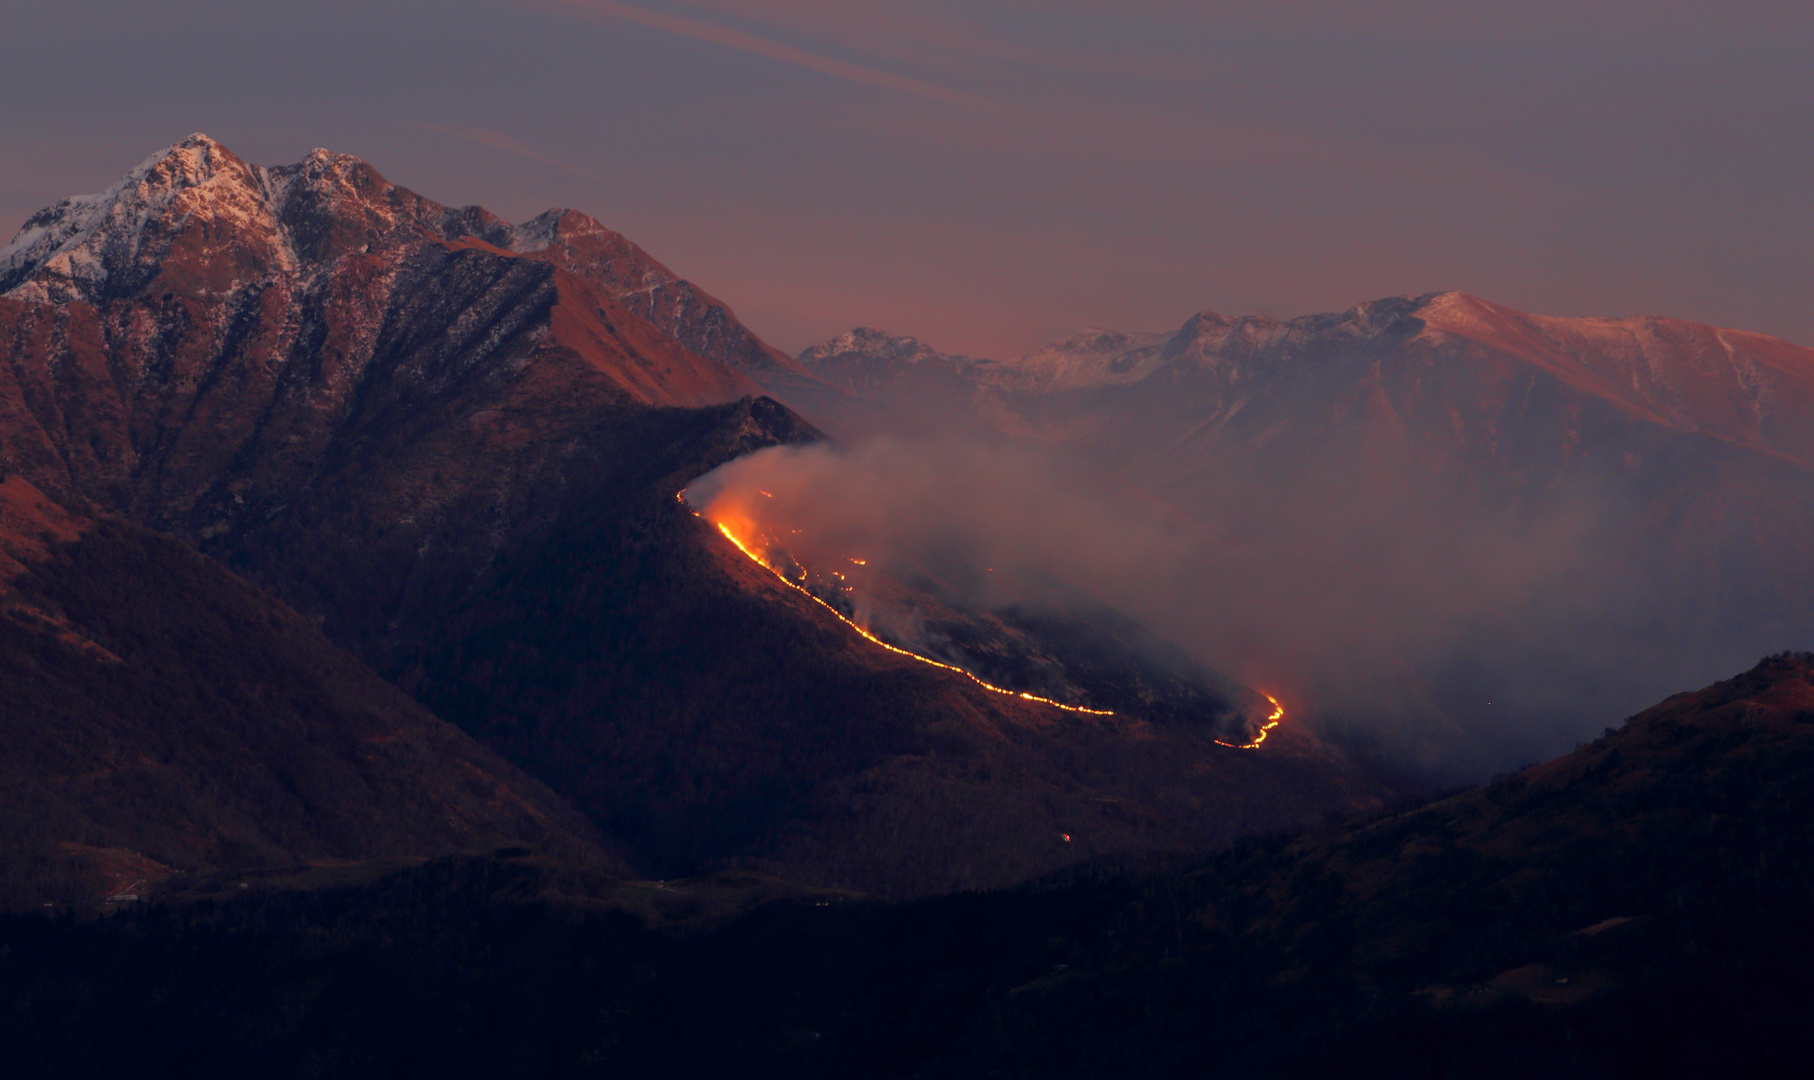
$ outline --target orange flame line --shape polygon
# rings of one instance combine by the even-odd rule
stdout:
[[[891,652],[925,664],[961,675],[988,691],[1052,706],[1062,710],[1091,715],[1108,716],[1116,715],[1112,710],[1098,710],[1069,705],[1025,692],[1019,692],[991,685],[967,670],[931,659],[882,641],[808,590],[792,581],[749,548],[724,523],[715,523],[719,531],[741,552],[753,562],[771,572],[781,583],[822,607],[865,639]],[[1219,739],[1213,740],[1217,745],[1235,749],[1258,749],[1283,719],[1286,710],[1271,694],[1263,694],[1275,708],[1253,740],[1243,744],[1229,743]],[[676,495],[677,501],[685,505],[684,490]],[[865,561],[852,559],[857,565],[866,565]],[[701,516],[696,510],[694,516]]]
[[[805,588],[788,579],[748,547],[724,523],[717,523],[718,530],[750,559],[771,572],[784,584],[825,609],[865,639],[891,652],[925,664],[961,675],[988,691],[1054,707],[1065,711],[1100,716],[1116,715],[1110,710],[1099,710],[1070,705],[1026,692],[1019,692],[989,684],[967,670],[931,659],[882,641]]]
[[[1255,738],[1250,742],[1243,744],[1230,743],[1218,739],[1213,741],[1218,745],[1238,749],[1258,749],[1271,733],[1280,723],[1285,713],[1283,706],[1269,694],[1263,694],[1274,707],[1273,712],[1259,730]]]

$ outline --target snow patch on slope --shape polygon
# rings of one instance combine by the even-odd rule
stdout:
[[[263,186],[258,171],[240,161],[207,135],[198,133],[145,159],[111,187],[101,193],[68,198],[33,215],[0,254],[0,290],[15,298],[48,303],[96,299],[112,276],[146,266],[162,252],[147,249],[154,225],[176,211],[185,219],[200,214],[231,230],[251,226],[275,233],[276,225],[268,203],[252,185]]]
[[[859,360],[878,365],[915,365],[939,361],[966,365],[986,364],[988,361],[939,352],[919,339],[911,336],[896,336],[872,327],[858,327],[820,345],[811,347],[801,352],[797,359],[812,371],[832,359]]]
[[[1175,335],[1166,333],[1127,333],[1089,327],[1065,339],[991,367],[989,381],[1000,388],[1021,393],[1051,393],[1087,389],[1138,382],[1156,371],[1166,360],[1165,346]]]

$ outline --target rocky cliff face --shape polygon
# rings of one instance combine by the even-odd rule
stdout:
[[[885,392],[892,382],[916,372],[922,375],[932,372],[954,376],[963,375],[986,361],[939,352],[916,337],[890,335],[874,328],[860,327],[825,343],[804,350],[797,359],[800,365],[834,385],[853,392],[867,394]]]
[[[799,367],[742,326],[727,306],[658,263],[631,241],[578,211],[555,209],[514,227],[479,207],[449,208],[392,184],[362,160],[317,149],[296,165],[266,168],[245,163],[209,137],[198,134],[147,159],[105,193],[69,198],[33,216],[0,255],[0,292],[37,302],[103,301],[168,287],[180,291],[229,291],[265,276],[319,271],[345,256],[427,239],[450,243],[474,240],[566,270],[698,355],[747,374],[801,374]]]
[[[1807,419],[1814,408],[1814,351],[1764,335],[1666,319],[1556,318],[1530,315],[1457,292],[1378,301],[1338,314],[1281,321],[1265,318],[1231,318],[1208,312],[1195,316],[1162,347],[1163,364],[1148,374],[1154,389],[1189,387],[1193,396],[1183,405],[1199,420],[1244,410],[1288,394],[1294,409],[1306,404],[1301,395],[1323,393],[1325,401],[1372,395],[1414,425],[1421,409],[1436,407],[1418,399],[1441,393],[1458,413],[1449,426],[1454,434],[1476,437],[1564,434],[1538,428],[1545,418],[1505,411],[1522,407],[1507,400],[1508,384],[1553,388],[1558,395],[1611,407],[1639,423],[1707,435],[1738,446],[1811,464]]]

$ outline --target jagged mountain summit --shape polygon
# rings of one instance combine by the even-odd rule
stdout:
[[[306,271],[410,230],[450,242],[472,239],[560,266],[701,354],[744,373],[800,374],[796,364],[754,337],[725,305],[655,261],[629,240],[576,210],[552,209],[520,225],[510,225],[479,207],[447,208],[390,183],[360,159],[316,148],[297,164],[267,168],[243,162],[213,139],[199,133],[147,158],[105,193],[68,198],[33,215],[0,254],[0,293],[41,302],[100,301],[144,290],[162,273],[183,284],[222,291],[267,274]]]
[[[1019,393],[1051,393],[1133,383],[1144,379],[1169,358],[1164,351],[1172,336],[1161,333],[1127,333],[1088,327],[1071,336],[987,369],[986,378],[991,385]]]
[[[1329,370],[1338,349],[1371,361],[1389,352],[1502,378],[1510,376],[1556,383],[1568,392],[1599,399],[1638,420],[1709,435],[1747,447],[1814,463],[1814,352],[1768,335],[1663,318],[1567,318],[1530,315],[1459,292],[1378,300],[1339,314],[1304,317],[1285,322],[1262,317],[1231,318],[1208,311],[1193,317],[1162,349],[1170,376],[1221,379],[1231,409],[1243,391],[1285,376],[1305,380],[1355,377],[1357,368]],[[1288,374],[1272,370],[1281,366],[1299,369]]]
[[[797,357],[800,365],[821,372],[836,370],[837,365],[858,365],[850,374],[855,378],[883,376],[904,367],[941,367],[966,368],[990,361],[940,352],[918,338],[906,338],[869,327],[857,328],[805,351]],[[850,379],[842,379],[839,384],[849,383]]]

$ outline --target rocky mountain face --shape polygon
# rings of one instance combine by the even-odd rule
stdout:
[[[1130,333],[1090,328],[1002,364],[990,366],[982,372],[985,382],[1008,392],[1046,394],[1140,382],[1169,359],[1166,350],[1172,335],[1157,333]]]
[[[1174,426],[1187,421],[1198,445],[1246,432],[1283,410],[1322,405],[1325,415],[1334,407],[1358,424],[1362,402],[1376,398],[1383,412],[1374,423],[1395,422],[1405,428],[1428,426],[1427,438],[1446,432],[1433,423],[1437,396],[1457,411],[1445,429],[1471,452],[1497,455],[1507,470],[1521,465],[1517,455],[1535,448],[1513,440],[1541,435],[1568,438],[1567,416],[1539,413],[1551,397],[1569,401],[1563,409],[1586,409],[1590,400],[1639,422],[1707,436],[1758,452],[1810,464],[1807,417],[1814,406],[1814,352],[1776,338],[1667,319],[1550,318],[1528,315],[1460,293],[1373,302],[1339,315],[1313,316],[1290,321],[1198,314],[1162,347],[1163,363],[1134,383],[1147,383],[1145,394],[1129,391],[1130,401],[1156,401],[1164,392],[1190,391],[1161,438],[1172,444],[1185,435]],[[1263,419],[1235,422],[1236,413],[1260,411]],[[1565,441],[1556,450],[1565,454],[1579,449]],[[1101,390],[1108,384],[1097,382],[1077,389]]]
[[[560,210],[514,227],[477,208],[449,209],[390,183],[359,160],[318,151],[296,166],[260,168],[200,135],[151,158],[102,195],[67,200],[36,215],[0,255],[0,465],[79,514],[118,514],[174,535],[249,577],[413,696],[574,801],[647,871],[667,876],[724,859],[748,859],[798,877],[893,892],[1004,882],[1099,851],[1205,842],[1379,799],[1386,787],[1342,755],[1309,739],[1283,739],[1265,760],[1220,749],[1204,732],[1158,730],[1136,722],[1059,724],[1037,705],[980,691],[961,678],[890,656],[787,590],[674,500],[690,480],[753,449],[820,438],[797,414],[761,395],[754,378],[837,393],[758,341],[724,308],[589,218]]]
[[[317,149],[298,165],[268,168],[246,164],[206,135],[196,135],[149,158],[106,192],[65,200],[34,215],[0,254],[0,290],[21,299],[57,303],[80,298],[97,304],[109,296],[156,290],[159,276],[176,289],[226,291],[270,274],[320,270],[345,255],[425,238],[451,243],[475,241],[559,267],[699,355],[748,374],[801,374],[796,363],[758,340],[725,305],[655,261],[632,242],[577,211],[555,209],[515,227],[479,207],[447,208],[390,183],[363,161]],[[734,382],[717,388],[673,387],[681,397],[749,388]]]

